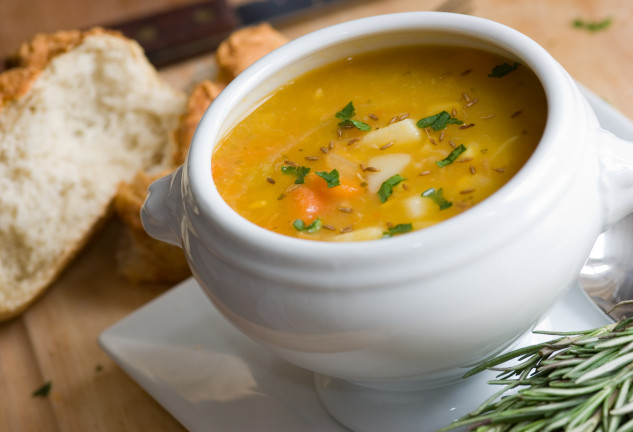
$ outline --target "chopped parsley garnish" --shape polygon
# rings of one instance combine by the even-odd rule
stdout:
[[[341,111],[337,112],[335,116],[340,119],[343,120],[347,120],[352,118],[355,114],[355,109],[352,101],[350,101]]]
[[[599,31],[604,30],[609,27],[612,23],[612,19],[610,17],[600,21],[590,22],[585,20],[577,19],[572,22],[573,27],[576,28],[584,29],[590,32],[595,32]]]
[[[297,184],[304,184],[305,180],[305,176],[311,171],[309,167],[300,166],[286,165],[281,167],[281,172],[288,175],[293,175],[297,177],[294,183]]]
[[[331,172],[321,171],[315,172],[315,174],[322,178],[326,181],[328,189],[340,185],[339,176],[337,169],[333,169]]]
[[[421,196],[432,199],[439,206],[440,210],[444,210],[450,208],[453,203],[445,199],[443,195],[443,189],[441,188],[437,190],[434,188],[430,188],[421,194]]]
[[[394,235],[406,233],[411,231],[412,229],[412,224],[410,223],[402,223],[388,228],[387,232],[383,232],[383,236],[386,237],[391,237]]]
[[[384,182],[382,184],[378,192],[377,193],[379,198],[382,203],[386,202],[389,197],[392,193],[395,186],[406,179],[400,175],[396,174],[388,179]]]
[[[307,225],[300,219],[296,219],[293,223],[294,228],[298,231],[311,233],[317,231],[321,228],[322,224],[322,222],[320,218],[315,219],[311,224]]]
[[[351,119],[355,114],[355,109],[353,104],[354,103],[350,101],[343,109],[334,115],[342,121],[337,124],[340,126],[346,126],[351,125],[362,131],[368,131],[372,128],[367,124],[361,121]]]
[[[453,163],[462,153],[466,151],[466,147],[462,144],[461,144],[452,151],[448,156],[441,160],[435,162],[437,166],[441,168]]]
[[[520,64],[521,63],[515,62],[512,65],[506,62],[495,66],[494,66],[490,74],[488,74],[488,77],[500,78],[517,69]]]
[[[32,393],[33,398],[34,397],[47,397],[50,392],[52,386],[52,382],[48,381],[39,388]]]
[[[453,117],[446,111],[441,111],[440,113],[427,117],[421,119],[415,124],[420,128],[425,128],[430,127],[434,129],[432,130],[438,131],[446,128],[448,124],[456,124],[460,125],[464,122]]]

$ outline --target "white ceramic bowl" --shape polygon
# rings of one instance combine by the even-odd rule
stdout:
[[[633,209],[632,175],[633,147],[598,128],[596,120],[572,79],[544,49],[525,36],[503,25],[471,16],[426,12],[414,12],[367,18],[330,27],[292,41],[259,61],[231,83],[211,106],[199,124],[186,163],[172,174],[153,184],[142,212],[144,227],[154,237],[183,247],[195,277],[222,314],[241,331],[288,361],[321,374],[384,389],[437,385],[461,374],[458,368],[474,363],[499,350],[531,326],[574,281],[599,233]],[[411,44],[446,44],[476,47],[504,54],[533,69],[544,87],[548,102],[547,124],[540,145],[522,170],[495,194],[463,214],[429,228],[389,239],[350,243],[315,242],[282,236],[254,225],[235,213],[220,197],[212,179],[210,165],[214,145],[253,106],[281,84],[313,68],[360,52]]]

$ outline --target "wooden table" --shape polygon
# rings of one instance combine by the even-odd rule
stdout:
[[[163,409],[103,353],[95,341],[100,332],[166,290],[166,286],[151,285],[135,286],[116,275],[114,255],[120,224],[113,219],[93,240],[39,302],[19,318],[0,324],[0,431],[183,431],[182,426]],[[278,29],[292,38],[327,25],[355,18],[383,13],[418,10],[453,9],[502,22],[523,32],[540,43],[578,80],[633,119],[633,3],[628,0],[515,0],[366,0],[284,25]],[[30,0],[3,0],[0,5],[0,55],[7,52],[33,32],[86,26],[98,23],[100,19],[110,21],[193,1],[187,0],[159,0],[148,5],[140,1],[133,2],[61,0],[55,2]],[[175,86],[187,89],[192,82],[209,74],[212,58],[210,54],[161,70],[162,75]],[[614,21],[605,31],[591,32],[573,27],[573,20],[601,21],[609,16]],[[53,383],[49,397],[33,397],[32,392],[49,380]]]

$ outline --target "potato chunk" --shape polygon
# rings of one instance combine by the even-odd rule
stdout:
[[[336,236],[331,240],[335,241],[357,241],[374,240],[383,237],[383,232],[384,230],[379,227],[369,227],[345,233],[340,234]]]
[[[367,176],[368,192],[375,193],[379,190],[383,182],[402,171],[410,162],[412,158],[411,155],[404,153],[393,153],[373,157],[368,162],[368,166],[379,169],[378,171],[368,173]]]
[[[413,119],[406,119],[401,121],[391,124],[383,128],[377,129],[367,133],[362,140],[363,145],[371,146],[378,148],[392,142],[396,145],[401,144],[407,144],[421,141],[420,130]]]

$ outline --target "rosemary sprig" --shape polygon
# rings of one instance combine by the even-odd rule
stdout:
[[[443,432],[466,426],[477,432],[554,432],[558,431],[579,432],[633,432],[633,317],[616,323],[590,330],[575,332],[535,332],[559,337],[548,342],[521,348],[486,361],[468,372],[465,378],[486,370],[499,371],[497,378],[488,384],[504,386],[501,390],[484,402],[474,411],[439,431]]]

